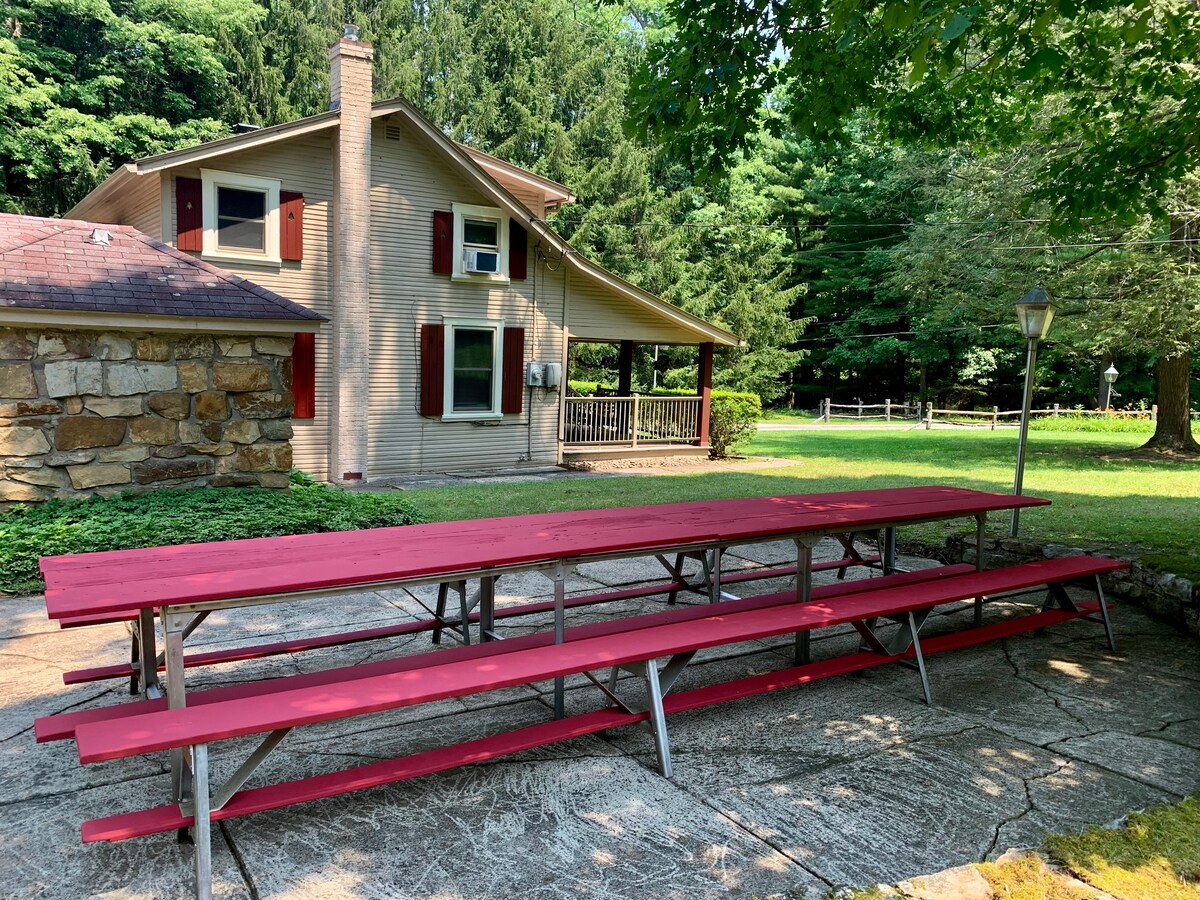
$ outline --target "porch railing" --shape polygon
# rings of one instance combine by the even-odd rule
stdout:
[[[564,419],[564,443],[571,445],[628,445],[674,443],[694,443],[698,440],[701,397],[635,396],[628,397],[567,397]]]

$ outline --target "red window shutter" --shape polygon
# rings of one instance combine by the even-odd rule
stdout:
[[[453,273],[453,213],[446,211],[433,211],[433,230],[432,269],[434,274],[449,275]]]
[[[176,177],[175,181],[176,199],[176,222],[177,226],[176,245],[177,249],[191,251],[202,251],[203,246],[202,183],[200,179]]]
[[[445,368],[445,329],[444,325],[425,324],[421,325],[421,352],[420,415],[427,417],[441,417],[445,410],[444,388]]]
[[[527,274],[528,238],[526,229],[514,220],[510,219],[509,274],[511,280],[526,280]]]
[[[501,413],[506,414],[518,414],[522,412],[525,387],[524,380],[525,358],[524,360],[525,328],[505,328],[503,333],[501,401]]]
[[[294,403],[293,417],[302,419],[315,417],[315,335],[311,333],[295,333],[292,359],[292,388]]]
[[[303,221],[304,197],[302,193],[280,190],[280,251],[282,260],[299,261],[303,260]]]

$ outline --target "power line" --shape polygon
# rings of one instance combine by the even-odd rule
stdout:
[[[797,250],[795,254],[883,254],[910,255],[944,253],[989,252],[1046,252],[1072,249],[1099,250],[1142,246],[1194,245],[1200,242],[1191,238],[1162,239],[1103,241],[1080,243],[1070,243],[1000,246],[996,245],[968,246],[964,245],[932,248],[908,248],[902,247],[853,249],[846,247],[814,247]],[[574,248],[568,248],[566,252],[585,257],[583,252]]]
[[[886,337],[911,336],[916,336],[918,332],[909,330],[883,333],[869,333],[842,335],[833,335],[817,338],[808,338],[800,339],[794,342],[799,344],[812,343],[821,343],[851,339],[870,339]],[[938,328],[938,334],[967,331],[980,331],[984,329],[992,329],[1010,326],[1016,327],[1015,323],[1001,323],[988,325],[953,327],[955,328]]]
[[[756,223],[750,222],[605,222],[590,223],[586,220],[537,219],[546,225],[580,225],[593,224],[599,227],[608,226],[634,228],[753,228],[783,230],[820,230],[846,228],[891,228],[1010,225],[1025,224],[1049,224],[1050,219],[994,220],[968,221],[924,222],[827,223],[823,224],[800,222],[789,223],[781,222]]]
[[[965,220],[955,220],[936,222],[834,222],[821,224],[804,222],[746,222],[730,221],[708,222],[592,222],[582,219],[538,219],[533,220],[550,226],[565,225],[592,225],[598,227],[647,228],[750,228],[780,230],[812,230],[878,228],[926,228],[980,226],[1040,225],[1049,224],[1054,220],[1046,218]],[[1167,216],[1200,216],[1200,211],[1182,210],[1168,212]],[[1090,217],[1085,221],[1093,221],[1096,217]]]

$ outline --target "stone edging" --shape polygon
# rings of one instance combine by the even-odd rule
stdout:
[[[1131,570],[1103,576],[1104,589],[1112,596],[1131,601],[1190,635],[1200,637],[1200,586],[1185,578],[1169,573],[1164,573],[1142,564],[1136,556],[1118,554],[1051,543],[1044,545],[1007,538],[986,537],[983,546],[985,558],[991,564],[1014,564],[1039,559],[1085,555],[1120,559],[1131,562]],[[901,542],[904,552],[936,558],[948,563],[971,562],[975,560],[975,535],[951,536],[942,547],[916,542]]]

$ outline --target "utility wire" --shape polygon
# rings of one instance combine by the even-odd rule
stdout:
[[[1054,220],[1047,218],[964,220],[955,220],[940,222],[834,222],[821,224],[804,222],[771,222],[763,223],[727,221],[715,222],[591,222],[581,219],[540,219],[533,220],[550,226],[563,225],[592,225],[598,227],[651,228],[752,228],[782,230],[812,230],[874,228],[928,228],[974,226],[1029,225],[1049,224]],[[1190,210],[1180,210],[1167,213],[1170,217],[1187,216],[1200,216],[1200,211]]]
[[[850,339],[872,339],[885,337],[914,336],[919,333],[915,331],[910,330],[882,333],[870,333],[839,335],[833,335],[817,338],[808,338],[800,339],[794,342],[799,344],[820,343]],[[991,329],[1007,327],[1010,323],[996,324],[947,328],[938,328],[938,334],[967,331],[979,331],[985,329]],[[1011,323],[1015,328],[1017,323]]]
[[[795,251],[795,255],[834,254],[887,254],[906,255],[965,252],[1023,252],[1056,251],[1070,249],[1115,249],[1125,247],[1147,246],[1192,245],[1200,244],[1200,240],[1189,238],[1163,239],[1106,241],[1033,245],[989,246],[956,246],[929,248],[906,248],[902,247],[854,249],[847,247],[812,247]],[[574,248],[568,248],[566,252],[574,255],[585,256],[583,252]]]

